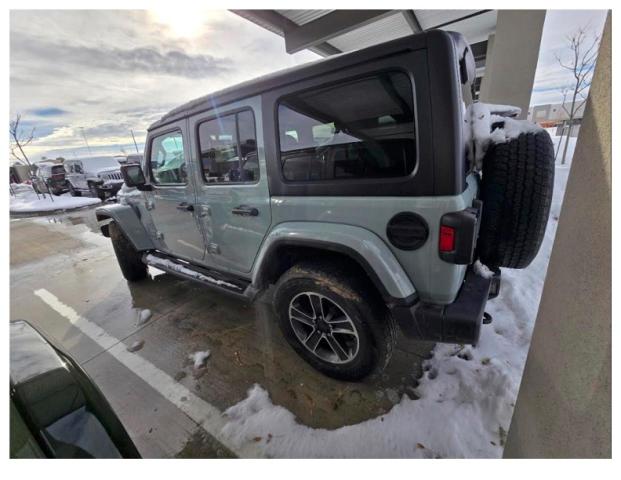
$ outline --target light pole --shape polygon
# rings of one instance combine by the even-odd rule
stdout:
[[[86,145],[88,150],[90,156],[91,155],[92,157],[92,153],[89,145],[87,139],[86,135],[84,131],[84,127],[79,127],[79,128],[81,131]]]

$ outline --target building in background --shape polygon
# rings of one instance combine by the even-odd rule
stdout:
[[[567,135],[569,128],[569,124],[568,120],[569,116],[561,104],[550,104],[531,106],[528,112],[528,120],[536,123],[545,128],[557,127],[556,135]],[[573,127],[571,130],[571,137],[577,137],[579,132],[584,112],[585,102],[577,110],[573,120]],[[571,103],[566,103],[565,107],[569,112],[571,108]]]

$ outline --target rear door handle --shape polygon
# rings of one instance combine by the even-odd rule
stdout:
[[[176,208],[179,210],[186,211],[194,211],[194,206],[191,204],[186,203],[188,202],[183,202],[179,204],[178,204]]]
[[[259,212],[257,208],[244,205],[239,206],[232,209],[232,213],[236,215],[247,216],[258,216]]]

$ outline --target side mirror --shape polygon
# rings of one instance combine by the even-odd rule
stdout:
[[[152,185],[146,183],[145,177],[141,167],[139,164],[127,164],[121,166],[121,171],[125,184],[129,187],[134,187],[141,191],[150,191],[153,189]]]

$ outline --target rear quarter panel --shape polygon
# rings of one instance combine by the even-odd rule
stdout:
[[[421,300],[441,304],[451,303],[457,295],[465,274],[466,266],[447,263],[438,257],[438,240],[440,220],[443,214],[464,209],[471,206],[479,188],[477,178],[472,175],[467,178],[467,188],[462,194],[453,196],[401,197],[330,197],[300,197],[288,196],[272,198],[272,212],[273,228],[284,222],[297,221],[318,222],[356,226],[370,231],[381,238],[410,278]],[[387,222],[396,214],[405,211],[415,212],[424,218],[429,228],[429,237],[422,247],[414,251],[402,251],[389,243],[386,233]]]

